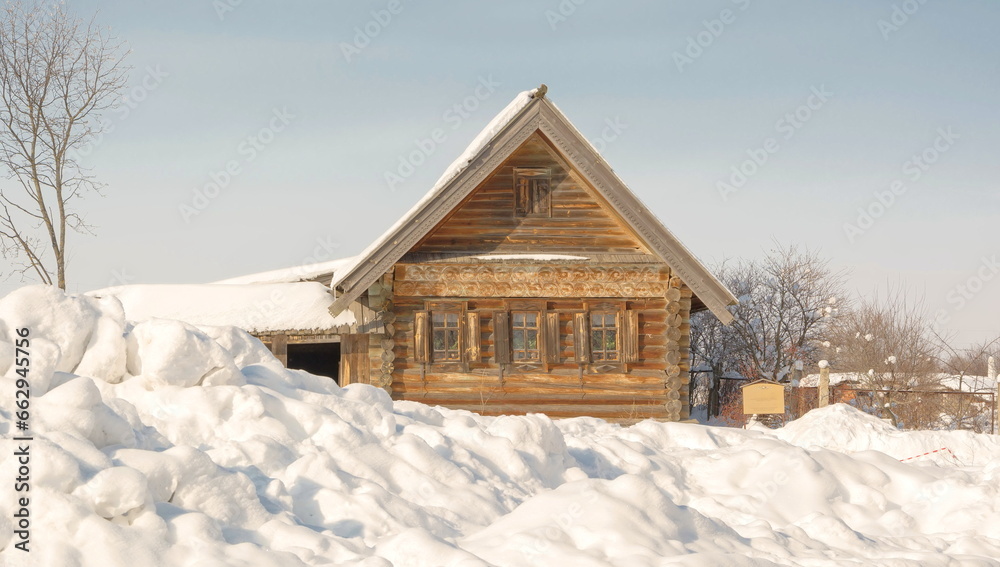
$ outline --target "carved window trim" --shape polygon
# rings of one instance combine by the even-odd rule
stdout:
[[[616,373],[628,373],[629,364],[639,362],[638,343],[638,312],[627,308],[627,300],[600,300],[596,301],[584,301],[584,311],[576,315],[574,338],[574,346],[577,362],[586,366],[590,374]],[[616,359],[603,359],[598,354],[607,351],[603,349],[594,350],[593,317],[597,314],[613,317],[616,340],[615,349]],[[605,330],[611,328],[605,326]]]
[[[552,187],[552,177],[550,168],[534,168],[514,167],[513,175],[514,209],[513,213],[516,218],[551,217],[552,209],[551,197]]]
[[[548,351],[551,347],[548,343],[546,330],[547,306],[547,300],[531,299],[506,299],[505,304],[504,318],[506,325],[506,362],[512,371],[520,373],[546,373],[550,370],[548,364],[549,358]],[[530,328],[536,332],[537,350],[537,358],[517,360],[515,348],[515,322],[517,314],[529,314],[533,316],[535,321],[535,327]]]

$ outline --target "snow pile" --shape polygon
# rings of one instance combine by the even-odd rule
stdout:
[[[745,565],[996,565],[1000,547],[1000,445],[995,437],[955,433],[901,433],[844,405],[827,408],[775,432],[646,421],[627,429],[589,418],[555,421],[539,415],[491,418],[408,402],[392,402],[384,391],[360,384],[340,389],[329,379],[284,369],[257,341],[236,329],[212,329],[154,320],[131,327],[114,299],[67,296],[44,287],[21,289],[0,301],[0,388],[14,392],[13,338],[17,328],[31,328],[31,555],[15,548],[12,523],[15,420],[10,402],[0,407],[0,469],[7,476],[0,484],[0,565],[117,566],[258,566],[347,565],[386,567]],[[963,463],[900,459],[943,446],[953,448]]]
[[[355,316],[348,310],[335,317],[328,310],[334,299],[325,286],[316,282],[293,283],[249,284],[200,284],[126,285],[89,292],[94,297],[115,297],[120,301],[129,320],[144,321],[153,318],[174,319],[198,326],[235,326],[251,332],[272,332],[294,330],[328,330],[355,323]]]

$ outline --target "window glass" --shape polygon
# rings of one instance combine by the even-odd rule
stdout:
[[[459,340],[460,334],[458,313],[440,312],[433,312],[432,317],[433,339],[433,361],[460,361],[460,353]]]

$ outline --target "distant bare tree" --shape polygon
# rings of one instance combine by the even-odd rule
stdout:
[[[1000,337],[984,341],[961,348],[953,346],[955,342],[953,338],[935,332],[934,336],[942,351],[942,357],[940,364],[943,371],[960,379],[967,377],[974,379],[987,376],[988,368],[988,360],[991,356],[1000,361]],[[973,389],[978,389],[976,385],[972,385]]]
[[[127,69],[122,62],[126,53],[122,45],[95,25],[71,16],[61,4],[7,3],[0,25],[0,96],[4,105],[0,110],[0,161],[15,184],[0,186],[0,251],[6,258],[19,258],[21,276],[32,272],[44,283],[66,287],[66,241],[68,229],[85,232],[89,228],[71,207],[72,201],[91,191],[99,192],[100,186],[74,159],[75,152],[101,131],[100,114],[112,106],[126,84]]]
[[[828,355],[839,371],[853,373],[860,384],[877,389],[906,389],[933,384],[939,370],[940,345],[933,332],[931,323],[921,303],[909,300],[901,290],[890,290],[886,297],[876,295],[862,300],[839,320],[831,344],[837,351]]]
[[[929,390],[940,388],[940,361],[941,346],[935,339],[931,322],[921,302],[908,299],[903,291],[890,289],[884,297],[877,294],[860,301],[856,307],[839,319],[831,344],[831,352],[827,355],[839,371],[853,374],[856,382],[867,388],[889,391],[879,395],[878,409],[880,416],[890,418],[897,426],[901,420],[910,427],[929,426],[937,417],[936,410],[928,403],[902,403],[901,400],[911,400],[909,396],[897,396],[891,392],[906,390]]]

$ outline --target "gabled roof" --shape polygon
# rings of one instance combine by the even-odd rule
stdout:
[[[331,284],[337,298],[331,307],[333,314],[343,310],[411,249],[533,134],[538,130],[550,141],[562,157],[580,173],[601,195],[653,253],[672,269],[722,322],[727,324],[733,319],[726,306],[739,303],[732,293],[708,271],[700,261],[678,241],[626,186],[595,149],[556,106],[544,96],[547,89],[543,87],[520,93],[476,138],[423,198],[394,225],[357,257],[354,263],[340,269]]]

